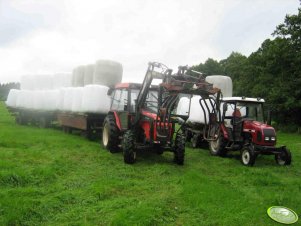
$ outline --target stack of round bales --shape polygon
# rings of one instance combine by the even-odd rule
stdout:
[[[57,73],[53,75],[27,75],[22,77],[21,82],[21,90],[12,90],[10,91],[6,102],[7,106],[19,108],[48,111],[56,111],[56,110],[69,112],[108,113],[110,106],[110,96],[107,95],[108,89],[116,84],[121,82],[122,78],[123,69],[121,64],[117,62],[108,60],[98,60],[95,64],[91,64],[77,67],[73,70],[72,74],[68,73]]]

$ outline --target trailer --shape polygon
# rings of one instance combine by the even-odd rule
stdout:
[[[103,127],[103,123],[105,118],[107,114],[93,113],[82,113],[62,112],[58,112],[57,115],[57,120],[59,124],[62,128],[65,133],[71,133],[76,130],[81,132],[81,134],[85,137],[90,140],[95,140],[98,136],[99,138]]]
[[[33,109],[17,108],[7,107],[9,111],[15,118],[16,123],[22,125],[29,125],[27,124],[35,125],[39,126],[41,128],[45,128],[50,127],[51,123],[56,120],[57,112],[55,111],[31,110]]]

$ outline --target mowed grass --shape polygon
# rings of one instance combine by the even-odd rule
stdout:
[[[232,225],[276,225],[266,214],[267,208],[274,205],[282,205],[291,208],[301,216],[301,136],[294,134],[278,134],[279,144],[286,144],[292,151],[293,161],[291,166],[283,167],[276,165],[273,156],[259,156],[254,167],[245,167],[239,162],[237,153],[228,158],[211,157],[206,149],[186,149],[185,166],[178,166],[172,162],[173,154],[165,153],[161,156],[146,152],[138,153],[138,162],[133,165],[124,165],[122,153],[112,154],[102,149],[98,142],[90,142],[77,135],[68,135],[57,129],[41,129],[34,127],[16,125],[13,118],[8,113],[2,102],[0,108],[0,225]]]

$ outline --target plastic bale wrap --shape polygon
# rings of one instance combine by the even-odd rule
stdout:
[[[34,85],[33,90],[46,90],[53,89],[53,75],[49,74],[42,74],[40,75],[35,75],[34,78]]]
[[[71,87],[72,85],[72,74],[70,73],[56,73],[52,76],[53,80],[53,88],[55,89],[59,89],[65,87]]]
[[[211,75],[206,77],[206,81],[213,84],[213,87],[217,87],[217,88],[221,89],[222,93],[224,97],[232,97],[233,87],[232,83],[232,79],[230,77],[221,75]]]
[[[76,88],[70,87],[68,88],[66,88],[64,92],[64,98],[63,107],[63,111],[70,111],[71,113],[72,109],[73,97],[74,89]]]
[[[95,65],[95,68],[93,78],[93,84],[97,84],[112,87],[121,82],[122,78],[123,68],[121,64],[117,62],[108,60],[98,60]]]
[[[189,107],[190,101],[188,97],[181,97],[179,101],[177,106],[176,113],[178,115],[188,116],[189,112]]]
[[[25,75],[21,77],[20,85],[20,89],[23,90],[33,90],[34,88],[34,76],[32,75]]]
[[[71,111],[74,112],[80,112],[84,111],[82,109],[82,105],[83,89],[85,88],[81,87],[77,87],[72,90],[72,104]]]
[[[86,65],[84,71],[84,85],[88,85],[93,84],[93,78],[95,66],[94,64],[89,64],[91,65]]]
[[[33,99],[32,100],[32,108],[35,110],[44,110],[44,107],[46,103],[45,102],[46,98],[47,98],[45,94],[45,91],[41,90],[36,90],[32,92]]]
[[[107,95],[109,88],[105,86],[99,85],[87,85],[86,87],[85,85],[83,92],[82,105],[82,109],[84,112],[95,113],[101,113],[106,114],[110,109],[111,97]]]
[[[17,101],[20,90],[15,89],[11,89],[9,92],[6,102],[5,102],[8,107],[10,107],[15,108],[17,105]]]
[[[16,107],[19,108],[33,109],[33,102],[34,96],[33,91],[29,90],[20,90],[16,103]]]
[[[84,76],[85,66],[81,66],[77,67],[73,70],[72,75],[72,86],[75,87],[83,87],[84,85]]]
[[[48,111],[54,111],[58,110],[59,103],[60,97],[60,91],[58,90],[45,90],[44,93],[44,105],[43,110]]]
[[[204,112],[201,106],[199,100],[202,98],[199,96],[193,96],[191,99],[190,108],[190,112],[189,116],[188,121],[192,123],[198,123],[203,124],[205,123],[205,119]],[[207,121],[208,124],[209,117],[209,113],[206,109],[206,108],[204,105]],[[212,110],[209,100],[206,100],[206,102],[209,108],[209,111],[211,111]]]

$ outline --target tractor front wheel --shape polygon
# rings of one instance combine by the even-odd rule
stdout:
[[[186,139],[184,134],[178,133],[176,136],[175,142],[174,153],[174,160],[178,165],[182,165],[184,164],[185,148],[185,141]]]
[[[126,131],[123,137],[122,147],[123,149],[124,162],[128,164],[133,164],[136,160],[135,142],[135,135],[133,131],[129,130],[127,131]]]
[[[248,166],[253,166],[255,162],[256,156],[256,155],[254,151],[253,147],[249,146],[246,146],[242,149],[241,154],[241,161],[243,165]]]
[[[279,154],[275,155],[275,159],[278,165],[290,165],[291,163],[291,154],[290,150],[284,147],[282,150],[283,151]]]
[[[114,118],[112,115],[108,115],[105,119],[102,133],[102,141],[103,147],[110,151],[111,153],[115,153],[119,151],[120,150],[119,146],[120,142],[119,135],[119,130],[117,126]]]

